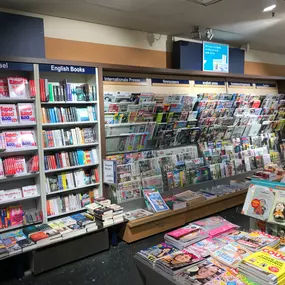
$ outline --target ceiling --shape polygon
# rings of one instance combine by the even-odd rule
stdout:
[[[251,48],[285,54],[285,35],[284,31],[285,23],[285,4],[284,0],[277,0],[277,7],[275,17],[270,13],[266,13],[262,12],[266,2],[274,0],[222,0],[222,1],[207,7],[191,2],[191,0],[0,0],[0,7],[78,20],[103,24],[137,30],[183,37],[190,37],[191,33],[192,27],[196,25],[214,29],[214,41],[227,42],[233,45],[241,45],[249,43]]]

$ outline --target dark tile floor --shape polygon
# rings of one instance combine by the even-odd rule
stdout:
[[[9,276],[9,268],[11,268],[7,259],[6,265],[7,270],[0,266],[0,284],[3,285],[81,285],[85,284],[120,285],[143,285],[133,261],[133,257],[136,252],[144,248],[160,243],[163,239],[164,234],[158,234],[158,235],[142,240],[132,244],[127,244],[121,241],[118,246],[114,247],[109,250],[73,263],[61,267],[42,274],[37,276],[30,275],[25,277],[21,280]],[[240,225],[242,229],[249,229],[249,218],[238,213],[240,209],[234,208],[224,211],[219,214],[230,221]],[[5,278],[7,280],[1,282],[1,278]]]

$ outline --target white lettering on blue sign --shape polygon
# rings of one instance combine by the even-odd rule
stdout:
[[[232,82],[231,81],[230,86],[245,86],[249,87],[253,85],[250,83],[240,83]]]
[[[0,63],[0,69],[8,69],[9,67],[7,62],[5,63]]]
[[[51,71],[56,71],[60,73],[61,72],[66,72],[81,73],[85,73],[85,68],[81,67],[67,66],[61,66],[51,65]]]
[[[164,80],[163,78],[163,83],[166,84],[179,84],[180,83],[177,79],[176,81],[174,80]]]

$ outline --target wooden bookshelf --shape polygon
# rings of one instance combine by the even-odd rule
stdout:
[[[150,216],[140,219],[128,222],[122,229],[120,233],[120,237],[127,243],[131,243],[156,234],[178,227],[185,225],[185,224],[193,221],[199,219],[212,215],[224,210],[243,204],[246,196],[247,190],[242,190],[236,192],[218,197],[214,199],[208,200],[190,207],[185,208],[174,211],[171,210],[160,213],[154,214]]]

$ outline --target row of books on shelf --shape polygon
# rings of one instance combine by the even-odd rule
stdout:
[[[39,161],[38,156],[34,156],[30,158],[22,157],[23,156],[18,156],[16,157],[12,157],[1,159],[0,157],[0,179],[11,176],[19,176],[24,175],[30,173],[35,173],[39,171]]]
[[[39,195],[38,193],[37,186],[35,185],[30,185],[28,186],[24,186],[20,188],[5,190],[0,190],[0,203],[2,203],[9,202],[14,200],[18,200],[22,198],[29,198],[34,197]]]
[[[82,187],[100,182],[99,176],[99,172],[98,168],[95,168],[91,169],[83,170],[81,169],[73,171],[60,173],[56,175],[46,177],[46,193],[51,193],[59,191],[63,191],[80,187],[82,186]]]
[[[0,107],[0,123],[4,125],[23,124],[35,124],[36,122],[35,112],[33,103],[20,103],[16,104],[1,104]]]
[[[248,232],[240,231],[238,226],[218,216],[214,216],[188,224],[176,230],[167,233],[164,237],[165,241],[157,245],[142,250],[137,253],[137,258],[146,262],[156,270],[166,275],[175,282],[185,285],[214,284],[268,284],[281,284],[283,279],[285,263],[283,257],[284,248],[276,249],[280,247],[280,238],[268,234],[264,232],[253,230]]]
[[[97,120],[97,114],[96,107],[94,106],[88,106],[86,107],[61,107],[47,108],[43,107],[41,108],[42,118],[42,122],[45,123],[54,123],[75,122],[92,122]]]
[[[21,130],[17,131],[9,131],[0,133],[0,148],[9,151],[24,149],[33,148],[37,146],[35,131],[31,130]]]
[[[84,210],[84,207],[95,201],[93,200],[98,198],[98,189],[96,188],[91,190],[78,193],[69,194],[69,195],[56,196],[47,200],[47,215],[51,217],[74,211],[77,211]]]
[[[35,209],[25,210],[23,209],[22,205],[10,205],[12,206],[5,207],[0,209],[0,229],[8,229],[11,227],[16,227],[25,226],[31,224],[38,223],[42,222],[43,218],[42,211],[40,210]]]
[[[52,170],[56,169],[61,168],[76,166],[93,164],[97,164],[99,163],[98,154],[98,150],[95,148],[93,148],[89,150],[81,150],[65,152],[56,153],[51,155],[45,155],[44,160],[45,170]]]
[[[97,223],[84,214],[86,213],[80,214],[81,213],[55,220],[46,224],[34,225],[28,226],[21,229],[7,232],[0,235],[0,258],[2,258],[31,250],[67,239],[90,232],[94,231],[98,229]]]
[[[5,78],[0,79],[0,99],[3,98],[28,98],[35,97],[36,95],[36,91],[35,84],[34,80],[28,80],[27,78],[21,77],[9,77]]]
[[[65,79],[58,82],[49,82],[48,79],[43,79],[43,77],[40,81],[40,96],[41,102],[80,102],[85,101],[87,102],[96,100],[97,96],[96,86],[89,84],[84,84],[70,83]]]
[[[68,146],[77,145],[87,144],[96,142],[97,138],[97,134],[95,129],[91,127],[83,128],[76,127],[76,128],[69,129],[49,130],[44,130],[42,131],[43,143],[45,148],[56,147]]]

